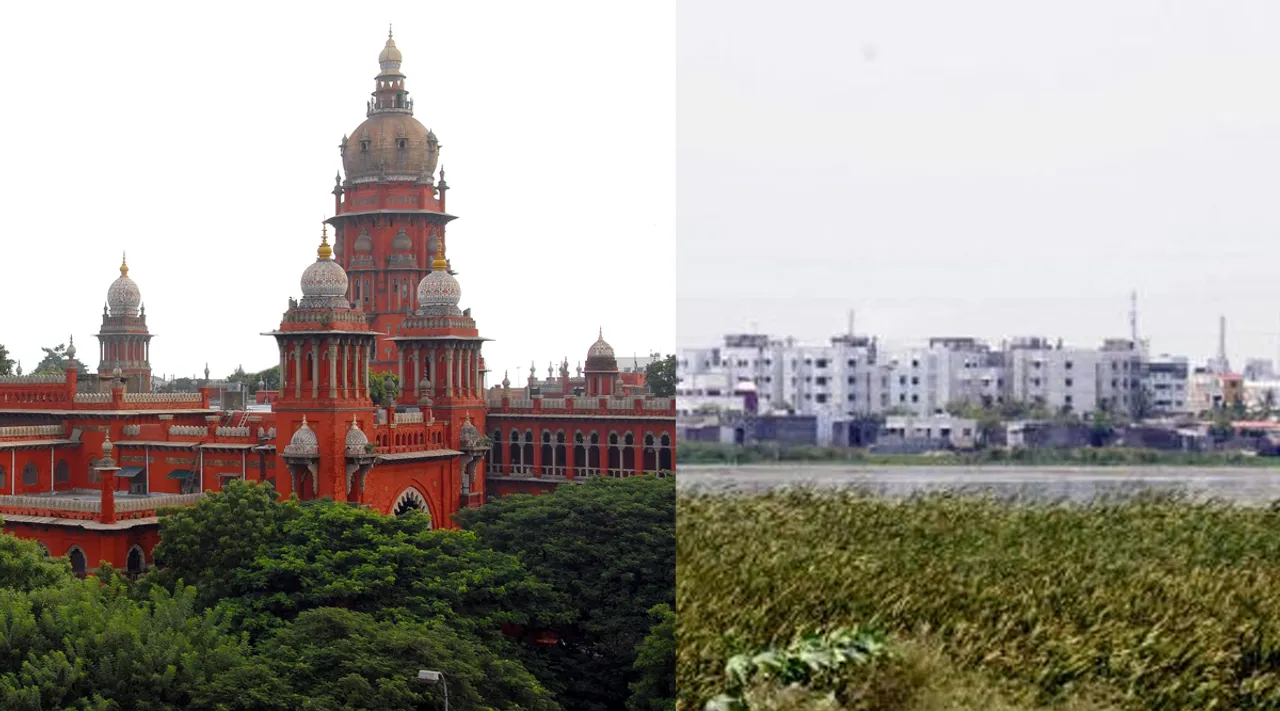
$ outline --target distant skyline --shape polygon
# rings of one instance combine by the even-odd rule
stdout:
[[[95,369],[101,309],[124,252],[147,309],[155,374],[200,375],[207,360],[213,377],[267,368],[279,361],[273,338],[258,335],[276,328],[320,242],[321,220],[333,213],[339,139],[361,124],[391,22],[418,119],[438,135],[449,184],[449,255],[462,287],[462,308],[471,308],[480,327],[490,384],[526,378],[530,360],[544,376],[547,361],[583,362],[600,326],[620,356],[674,349],[674,273],[675,13],[673,3],[625,5],[579,1],[528,3],[510,1],[494,3],[386,3],[354,8],[350,3],[246,4],[14,5],[0,31],[1,124],[8,139],[0,185],[8,203],[4,237],[8,306],[0,317],[0,340],[30,373],[47,347],[74,337],[80,358]],[[660,150],[636,150],[638,137]]]
[[[1273,196],[1280,183],[1280,90],[1280,50],[1271,30],[1280,24],[1280,6],[1081,2],[1058,6],[1012,2],[792,3],[784,9],[757,1],[691,0],[678,5],[678,345],[714,345],[725,332],[757,330],[816,343],[845,330],[848,310],[857,311],[857,331],[893,342],[919,342],[936,335],[972,336],[990,341],[1037,334],[1085,347],[1129,334],[1129,293],[1139,294],[1139,332],[1156,353],[1182,354],[1199,363],[1217,352],[1219,315],[1228,317],[1228,354],[1234,366],[1254,357],[1276,360],[1280,347],[1280,215]]]

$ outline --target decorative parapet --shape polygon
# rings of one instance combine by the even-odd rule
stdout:
[[[0,439],[34,438],[61,437],[65,435],[65,428],[61,425],[40,425],[38,426],[18,426],[0,427]]]
[[[585,416],[596,417],[616,415],[655,417],[675,416],[675,398],[650,396],[642,397],[592,397],[578,396],[563,398],[544,398],[508,397],[504,400],[501,393],[491,393],[485,398],[490,414],[535,415],[539,413],[558,416]]]
[[[37,375],[34,374],[30,375],[14,375],[0,376],[0,384],[61,384],[66,382],[66,376],[62,374],[57,374],[51,375],[43,374]]]
[[[0,495],[0,513],[15,515],[25,515],[86,520],[97,519],[102,509],[100,498],[77,498],[43,495]],[[194,505],[204,497],[203,493],[180,495],[156,495],[138,498],[119,499],[114,502],[114,511],[118,514],[125,514],[127,518],[137,518],[154,515],[157,510],[163,508]],[[80,493],[101,493],[91,490],[76,490]]]
[[[202,397],[200,393],[125,393],[123,402],[128,403],[202,403]]]
[[[122,426],[122,434],[129,436],[137,436],[141,434],[141,426],[136,424]]]
[[[203,437],[207,435],[208,431],[207,427],[197,426],[172,425],[169,429],[169,436],[186,437]]]
[[[75,404],[86,404],[111,403],[111,393],[107,392],[82,392],[76,394],[74,400]]]
[[[250,436],[250,427],[218,426],[215,431],[216,436],[220,437],[235,438],[246,438]]]
[[[396,412],[394,420],[397,425],[402,424],[420,424],[424,422],[424,417],[422,411],[406,411],[404,412]]]

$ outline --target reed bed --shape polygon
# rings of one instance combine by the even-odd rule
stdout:
[[[1280,709],[1280,514],[1268,508],[1244,508],[1220,502],[1197,503],[1174,495],[1138,495],[1088,504],[1012,502],[974,496],[930,495],[894,500],[855,491],[788,490],[756,495],[682,494],[677,507],[678,676],[680,709],[700,709],[723,688],[725,659],[745,648],[768,646],[812,631],[871,625],[906,641],[930,639],[957,668],[1032,689],[1038,703],[1051,703],[1089,692],[1125,709]]]

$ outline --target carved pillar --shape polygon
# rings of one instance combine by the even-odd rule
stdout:
[[[295,399],[300,399],[301,395],[301,388],[303,379],[302,362],[302,344],[299,342],[294,342],[294,373]]]
[[[285,347],[283,343],[278,343],[279,355],[279,388],[283,393],[287,386],[287,364]]]
[[[332,400],[337,398],[337,342],[330,337],[328,344],[329,374],[329,396]]]
[[[566,453],[565,470],[565,476],[570,479],[574,478],[575,456],[576,442],[571,439],[567,439],[565,446]]]
[[[432,391],[430,394],[433,398],[439,390],[439,384],[437,364],[438,352],[436,346],[430,346],[428,351],[429,355],[428,367],[429,369],[428,376],[432,386]]]
[[[446,377],[445,396],[451,398],[454,396],[454,352],[452,347],[446,347],[445,351],[446,371]]]
[[[351,394],[349,380],[349,373],[351,366],[351,361],[350,357],[351,351],[351,342],[347,339],[343,339],[342,374],[342,389],[344,398],[351,399]]]
[[[373,344],[366,344],[364,355],[365,356],[363,369],[364,373],[365,397],[371,399],[370,368],[370,359],[372,355]]]
[[[422,348],[420,343],[414,345],[414,358],[415,368],[413,390],[415,396],[415,400],[421,397],[420,384],[422,377]]]
[[[318,339],[312,338],[310,341],[311,349],[312,377],[311,397],[314,399],[319,397],[319,354]]]
[[[404,375],[404,352],[402,348],[397,348],[398,374],[398,378],[401,388],[401,392],[403,392],[405,380]]]

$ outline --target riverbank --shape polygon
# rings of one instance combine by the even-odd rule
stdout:
[[[1273,708],[1280,704],[1280,681],[1273,641],[1280,636],[1280,516],[1272,510],[1153,497],[1087,506],[1007,506],[995,501],[953,496],[928,496],[903,502],[851,492],[784,491],[732,497],[681,494],[677,522],[678,677],[681,710],[699,709],[723,687],[725,661],[734,654],[814,631],[874,625],[905,647],[925,643],[940,650],[948,667],[1031,692],[1038,702],[1068,703],[1088,697],[1117,708]]]
[[[682,441],[677,444],[677,464],[712,464],[735,465],[782,462],[807,463],[844,463],[877,466],[975,466],[998,465],[1027,466],[1088,466],[1111,467],[1142,466],[1233,467],[1280,468],[1280,457],[1267,457],[1235,452],[1189,452],[1117,447],[1091,448],[984,449],[966,452],[942,452],[922,454],[883,454],[861,449],[833,447],[790,447],[760,444],[746,446]]]

